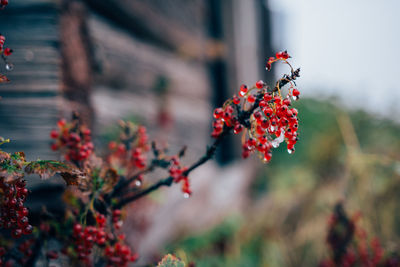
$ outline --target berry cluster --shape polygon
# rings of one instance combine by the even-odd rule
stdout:
[[[5,62],[5,66],[6,70],[10,71],[13,70],[13,64],[8,61],[7,57],[11,55],[13,52],[13,50],[7,47],[5,48],[4,46],[6,38],[2,35],[0,33],[0,53],[3,60]],[[5,8],[3,7],[8,4],[8,1],[6,1],[2,0],[0,6],[1,4],[1,8]],[[3,2],[5,3],[7,4],[3,4]]]
[[[10,183],[4,181],[3,179],[0,179],[0,190],[4,192],[0,196],[0,228],[10,229],[12,230],[11,234],[14,238],[18,238],[24,235],[28,235],[32,233],[33,227],[29,223],[28,215],[29,213],[28,209],[24,207],[24,203],[28,194],[28,190],[26,187],[26,181],[20,178]]]
[[[79,123],[75,121],[71,123],[67,123],[63,118],[57,122],[58,130],[51,130],[50,137],[56,141],[51,145],[52,150],[65,150],[65,159],[71,161],[78,162],[86,160],[92,153],[94,148],[93,144],[91,140],[91,131],[87,128],[79,125]]]
[[[347,266],[345,267],[366,266],[370,267],[381,266],[395,267],[400,266],[400,258],[395,255],[389,255],[389,253],[385,259],[384,255],[384,251],[380,244],[379,240],[375,237],[368,242],[366,232],[361,228],[357,226],[357,222],[360,217],[358,213],[349,219],[343,208],[342,204],[337,204],[334,211],[329,221],[329,230],[327,238],[327,242],[331,251],[331,257],[322,261],[319,265],[321,267],[326,267]]]
[[[105,254],[107,263],[106,267],[119,266],[123,267],[128,266],[128,262],[133,262],[137,260],[138,259],[138,255],[137,254],[132,252],[129,246],[123,244],[125,237],[124,235],[120,235],[118,238],[116,243],[112,246],[107,246],[105,249]]]
[[[7,0],[1,0],[0,3],[0,8],[2,9],[6,7],[8,5],[9,1]]]
[[[150,149],[150,145],[148,143],[148,137],[146,128],[143,126],[136,126],[132,124],[128,123],[122,123],[121,121],[122,131],[119,142],[111,141],[109,144],[109,149],[111,152],[108,157],[108,162],[113,168],[126,171],[125,175],[129,175],[138,169],[142,169],[146,167],[147,163],[147,159],[146,154]]]
[[[291,98],[296,101],[299,97],[300,93],[295,87],[294,81],[300,74],[292,69],[291,77],[286,75],[282,79],[278,81],[276,87],[270,88],[261,80],[257,82],[250,88],[243,84],[240,88],[238,95],[234,95],[233,98],[228,100],[222,107],[215,109],[213,115],[214,117],[212,137],[217,138],[223,133],[225,129],[230,130],[231,128],[236,135],[244,131],[243,139],[243,150],[242,154],[243,158],[247,158],[252,152],[257,151],[259,152],[264,162],[270,162],[272,155],[271,150],[278,147],[282,142],[286,141],[288,153],[292,154],[295,150],[294,146],[298,140],[298,111],[292,107],[292,102]],[[289,56],[286,51],[277,53],[275,58],[270,58],[267,63],[267,69],[269,69],[272,63],[278,61],[282,61],[290,65],[287,61]],[[287,95],[283,98],[280,86],[289,83],[290,85]]]
[[[179,158],[177,156],[173,156],[171,159],[171,164],[169,168],[169,172],[171,177],[172,177],[174,182],[177,183],[182,182],[182,191],[184,195],[185,198],[189,198],[192,193],[192,189],[191,191],[188,175],[184,175],[188,168],[186,167],[182,167],[180,164]]]
[[[32,246],[34,245],[35,241],[35,239],[28,239],[26,240],[20,244],[19,243],[18,249],[22,255],[22,256],[19,260],[22,265],[25,266],[30,257],[33,255]]]
[[[98,228],[91,226],[84,227],[80,224],[75,224],[73,228],[74,248],[75,252],[77,253],[78,259],[85,263],[85,264],[90,265],[90,261],[89,257],[92,252],[93,246],[96,244],[102,247],[106,242],[107,237],[106,233],[103,228]]]
[[[106,225],[106,217],[99,213],[96,217],[97,227],[93,226],[87,226],[85,227],[80,224],[76,223],[73,227],[74,250],[79,260],[87,266],[92,266],[90,256],[93,250],[94,245],[99,246],[103,251],[108,266],[126,266],[130,262],[136,261],[138,257],[137,254],[133,254],[129,246],[123,244],[125,237],[124,235],[119,235],[116,239],[112,233],[107,233],[105,229]],[[114,226],[118,224],[118,230],[120,227],[120,222],[121,210],[113,210],[112,219]]]
[[[272,64],[277,61],[280,60],[286,60],[290,58],[290,55],[286,52],[288,51],[281,51],[276,53],[275,57],[269,57],[269,58],[266,64],[266,68],[268,71],[271,70]]]

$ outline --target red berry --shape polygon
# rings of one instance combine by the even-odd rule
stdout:
[[[54,139],[58,138],[59,134],[57,130],[53,130],[50,132],[50,136],[53,140]]]
[[[244,84],[242,84],[240,88],[239,95],[241,97],[243,97],[248,91],[248,89],[246,85]]]
[[[215,119],[217,119],[221,118],[224,112],[222,108],[216,108],[214,111],[213,115]]]
[[[293,89],[292,94],[292,95],[296,97],[300,95],[300,93],[297,89]]]
[[[13,50],[9,48],[5,48],[3,52],[4,54],[4,56],[10,56],[13,52]]]
[[[60,119],[57,123],[58,127],[61,128],[65,126],[66,124],[66,120],[64,119]]]
[[[272,94],[271,93],[268,93],[264,94],[264,100],[268,102],[268,101],[272,100]]]
[[[279,59],[285,59],[285,60],[289,58],[290,57],[288,53],[286,52],[288,51],[280,51],[282,52],[277,52],[276,54],[276,58]]]
[[[235,125],[234,129],[234,133],[237,134],[241,132],[243,130],[243,126],[242,125],[238,123],[238,124]]]
[[[255,96],[254,95],[250,95],[247,97],[247,101],[250,103],[254,103],[255,101]]]
[[[240,98],[238,96],[234,95],[233,98],[233,103],[237,105],[240,104]]]
[[[259,89],[263,88],[265,85],[265,83],[261,80],[260,80],[256,82],[256,87]]]

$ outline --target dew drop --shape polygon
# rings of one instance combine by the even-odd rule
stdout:
[[[279,146],[279,142],[277,140],[273,140],[271,143],[274,148],[278,148]]]
[[[143,184],[142,183],[140,180],[136,180],[135,183],[136,186],[139,187]]]
[[[14,65],[11,63],[6,63],[5,67],[7,71],[12,71],[14,69]]]
[[[295,101],[299,99],[299,97],[297,96],[292,96],[292,99]]]
[[[184,192],[183,197],[187,199],[190,197],[190,194],[186,193],[185,194]]]
[[[288,149],[288,152],[289,154],[293,154],[295,150],[293,149]]]

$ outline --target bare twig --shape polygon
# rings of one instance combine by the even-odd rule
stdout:
[[[116,208],[120,208],[154,191],[163,186],[171,186],[173,182],[173,177],[170,176],[166,178],[161,180],[147,188],[131,196],[126,197],[121,199],[114,207]],[[205,154],[189,167],[182,175],[187,176],[192,171],[198,167],[205,163],[213,157],[218,146],[226,135],[228,135],[232,128],[225,128],[224,130],[211,146],[207,149]]]

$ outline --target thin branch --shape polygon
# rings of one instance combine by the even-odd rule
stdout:
[[[121,199],[115,206],[115,208],[120,208],[154,191],[163,186],[171,186],[173,182],[173,177],[170,176],[166,178],[159,181],[146,189],[143,190],[138,193],[128,197]],[[182,175],[186,176],[195,169],[205,163],[213,157],[218,146],[226,135],[230,132],[232,128],[225,128],[224,130],[207,150],[205,154],[189,167]]]

